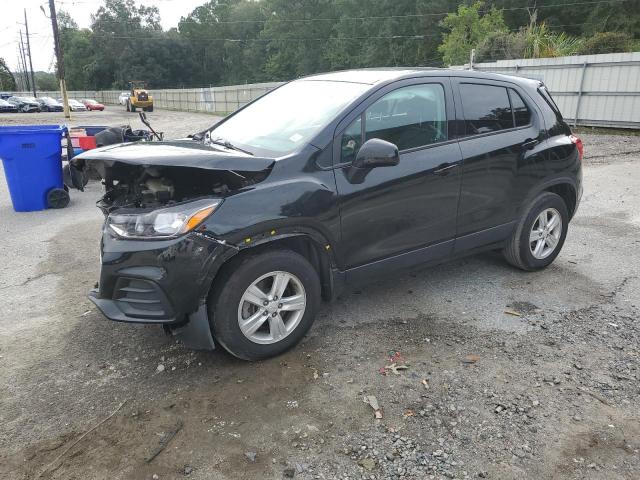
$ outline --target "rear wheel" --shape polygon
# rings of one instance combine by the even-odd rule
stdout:
[[[555,193],[544,192],[535,199],[523,216],[503,251],[505,258],[511,264],[526,271],[535,271],[546,267],[553,262],[560,252],[565,241],[569,218],[567,208],[563,199]]]
[[[229,265],[218,280],[209,302],[209,313],[214,338],[231,354],[244,360],[259,360],[280,354],[297,344],[310,328],[315,318],[320,298],[320,282],[317,272],[305,258],[295,252],[287,250],[272,250],[259,254],[249,255]]]

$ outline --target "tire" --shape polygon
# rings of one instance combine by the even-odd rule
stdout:
[[[569,219],[568,211],[564,200],[555,193],[543,192],[529,206],[503,250],[504,257],[511,265],[526,271],[535,271],[545,268],[552,263],[561,251],[567,234]],[[560,220],[559,226],[552,227],[556,215]],[[549,225],[545,227],[541,226],[541,218],[545,218]]]
[[[256,254],[250,254],[230,263],[218,277],[209,299],[209,317],[214,339],[235,357],[245,360],[260,360],[278,355],[288,350],[300,341],[314,322],[320,300],[320,279],[314,267],[302,256],[290,250],[269,250]],[[285,274],[290,276],[286,281],[286,288],[282,294],[285,303],[278,303],[282,299],[267,300],[272,290],[276,275],[283,275],[278,279],[286,279]],[[253,325],[258,326],[254,332],[244,333],[239,321],[254,318]],[[254,285],[264,296],[251,296],[247,290]],[[279,309],[289,301],[290,311],[286,308]],[[247,301],[245,295],[249,295],[256,303]],[[305,301],[299,301],[302,293]],[[266,300],[268,306],[263,305]]]
[[[151,107],[147,107],[146,111],[149,112],[153,112],[153,106],[149,106]]]

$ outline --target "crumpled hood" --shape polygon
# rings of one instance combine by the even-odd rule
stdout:
[[[100,165],[110,167],[117,163],[123,163],[131,165],[149,166],[191,167],[212,170],[226,170],[250,172],[258,172],[268,169],[273,166],[275,160],[271,158],[256,157],[240,152],[216,149],[216,145],[211,147],[194,140],[178,140],[163,142],[139,142],[110,145],[87,151],[73,158],[70,163],[75,167],[82,170],[85,164],[90,167]]]

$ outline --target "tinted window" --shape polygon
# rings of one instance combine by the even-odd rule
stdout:
[[[401,151],[447,140],[447,127],[444,88],[439,84],[425,84],[400,88],[384,96],[367,109],[365,113],[365,139],[378,138],[394,143]]]
[[[514,115],[515,125],[517,127],[525,126],[529,124],[531,119],[531,115],[529,110],[519,93],[513,89],[509,89],[509,93],[511,98],[511,103]]]
[[[466,135],[473,135],[513,128],[513,119],[507,88],[495,86],[476,84],[460,84],[460,90],[465,120],[465,131]]]

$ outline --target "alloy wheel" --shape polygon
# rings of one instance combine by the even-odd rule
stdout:
[[[261,276],[248,287],[241,298],[238,309],[238,323],[242,332],[250,341],[260,344],[271,344],[281,341],[295,330],[303,318],[306,306],[306,292],[300,280],[293,274],[282,271],[274,271]]]
[[[530,251],[534,258],[541,260],[552,254],[556,248],[560,240],[562,233],[562,218],[559,212],[554,208],[547,208],[539,214],[532,226],[529,239],[529,245]]]

